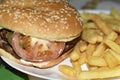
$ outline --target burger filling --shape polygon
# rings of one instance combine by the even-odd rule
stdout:
[[[18,58],[21,58],[27,61],[46,61],[50,60],[55,59],[62,55],[64,51],[65,52],[69,50],[69,49],[73,47],[76,42],[76,41],[69,42],[67,43],[61,42],[51,41],[35,38],[28,36],[23,35],[19,33],[9,31],[5,29],[1,29],[0,32],[0,48],[6,49],[5,50]]]
[[[17,55],[26,60],[31,61],[46,61],[57,58],[58,57],[61,55],[64,49],[65,45],[65,43],[56,42],[52,42],[45,40],[34,38],[26,36],[22,36],[21,34],[17,33],[13,33],[12,40],[12,46]]]

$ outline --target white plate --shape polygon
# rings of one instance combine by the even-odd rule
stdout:
[[[37,77],[51,80],[75,80],[73,79],[67,79],[69,78],[65,76],[58,71],[58,67],[60,64],[64,64],[71,65],[69,58],[65,60],[61,63],[56,66],[52,67],[53,68],[44,69],[40,69],[38,68],[25,66],[14,62],[7,59],[3,57],[2,58],[7,64],[16,69],[24,73]],[[108,11],[98,10],[97,12],[96,10],[94,11],[88,10],[84,10],[84,11],[89,12],[95,13],[104,12],[108,13]],[[83,12],[83,11],[79,11],[82,12]]]
[[[10,59],[7,59],[3,57],[1,57],[6,63],[17,70],[21,71],[22,72],[30,75],[33,76],[45,79],[52,80],[68,80],[68,78],[66,77],[58,71],[58,64],[57,66],[51,67],[53,68],[41,69],[33,67],[25,66],[14,62],[9,60]],[[64,60],[62,63],[59,64],[59,65],[62,64],[69,64],[70,66],[71,62],[70,64],[69,59]],[[73,80],[72,78],[71,80]]]

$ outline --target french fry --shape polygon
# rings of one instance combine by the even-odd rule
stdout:
[[[115,41],[119,46],[120,44],[120,34]]]
[[[107,47],[104,43],[104,41],[102,42],[98,45],[96,49],[93,53],[93,56],[101,56],[104,52]],[[108,39],[114,41],[118,36],[119,35],[115,32],[112,32],[104,38],[106,39],[104,40]]]
[[[65,75],[73,78],[76,77],[76,73],[75,69],[70,66],[66,65],[60,65],[58,68],[60,72],[61,72]]]
[[[80,41],[79,48],[81,52],[85,51],[87,48],[87,42],[84,41]]]
[[[84,51],[84,54],[83,52],[78,60],[79,64],[81,65],[87,62],[87,55]]]
[[[80,14],[82,19],[84,20],[82,21],[86,23],[87,21],[92,19],[93,15],[97,15],[92,13],[82,12],[84,13]]]
[[[86,23],[83,25],[83,29],[87,29],[92,28],[93,29],[97,29],[97,27],[95,23],[93,22],[88,22],[90,23]]]
[[[115,8],[111,8],[111,13],[109,14],[115,18],[115,19],[120,20],[119,18],[120,16],[120,11],[116,10]]]
[[[120,26],[119,28],[120,24],[119,20],[117,20],[114,18],[112,19],[105,19],[104,22],[114,31],[118,33],[120,33]]]
[[[117,44],[113,41],[107,39],[106,41],[105,39],[105,44],[109,47],[116,52],[120,54],[120,45]]]
[[[97,46],[97,47],[95,51],[94,51],[92,56],[102,56],[102,55],[104,52],[106,48],[106,44],[105,46],[103,42],[101,43]]]
[[[86,51],[87,56],[86,54],[87,57],[92,56],[95,49],[97,45],[98,44],[89,44]]]
[[[104,56],[103,56],[105,60],[108,65],[108,67],[113,68],[118,65],[118,61],[117,60],[112,54],[111,56],[109,49],[107,49],[104,54]]]
[[[98,26],[99,29],[106,35],[110,34],[113,30],[107,26],[107,25],[98,15],[94,15],[92,19]]]
[[[70,55],[70,59],[73,61],[75,61],[79,59],[81,54],[79,44],[80,46],[80,40],[75,46],[73,50]]]
[[[72,65],[74,70],[76,71],[76,75],[79,74],[80,74],[81,70],[81,66],[80,68],[81,64],[77,61],[72,61]]]
[[[111,33],[106,36],[105,40],[108,39],[113,41],[117,39],[118,35],[116,32],[112,31]]]
[[[84,29],[82,33],[81,38],[85,41],[89,43],[94,44],[98,42],[102,42],[103,40],[103,35],[101,31],[97,29],[89,28],[85,29]]]
[[[120,66],[110,69],[106,69],[96,70],[86,71],[82,71],[79,75],[78,77],[77,75],[77,80],[81,80],[90,79],[99,79],[108,78],[119,77],[120,75]]]
[[[111,49],[109,49],[109,53],[113,55],[118,61],[118,64],[120,64],[120,54],[117,53]]]
[[[95,69],[92,70],[96,71],[95,70],[97,71],[102,70],[111,69],[107,66],[101,66],[103,67],[99,67]]]
[[[82,53],[81,52],[85,51],[87,48],[87,43],[83,41],[79,41],[74,48],[70,55],[70,59],[73,61],[75,61],[79,59]]]
[[[107,14],[108,13],[101,12],[98,14],[103,20],[108,19],[113,19],[113,17],[112,16]]]
[[[98,70],[99,67],[97,66],[91,66],[90,65],[89,70]]]
[[[88,64],[91,66],[107,66],[107,64],[105,60],[104,59],[104,58],[96,56],[92,56],[88,58]]]

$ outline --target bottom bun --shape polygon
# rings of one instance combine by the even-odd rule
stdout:
[[[68,57],[69,55],[72,50],[73,49],[71,49],[65,53],[60,56],[59,58],[52,60],[44,62],[30,62],[20,59],[18,59],[11,55],[11,54],[0,48],[0,56],[2,56],[8,59],[18,63],[21,64],[28,66],[32,66],[40,68],[48,68],[54,66],[58,64]]]

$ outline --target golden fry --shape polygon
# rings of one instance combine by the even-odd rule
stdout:
[[[97,66],[91,66],[90,65],[89,70],[98,70],[99,67]]]
[[[115,18],[115,19],[120,20],[120,17],[119,19],[120,15],[120,11],[116,10],[115,8],[111,8],[111,12],[110,15]]]
[[[105,58],[94,56],[92,56],[88,58],[88,64],[91,66],[107,66],[107,64],[104,59]]]
[[[102,56],[106,48],[106,44],[105,46],[103,42],[101,43],[97,46],[97,47],[95,51],[94,51],[92,56]]]
[[[120,33],[120,26],[119,28],[120,24],[120,21],[113,18],[114,19],[105,19],[104,22],[114,31]]]
[[[111,54],[110,53],[109,48],[107,51],[106,49],[104,56],[103,56],[105,60],[108,65],[108,67],[113,68],[117,66],[118,64],[118,62],[116,58]]]
[[[112,32],[106,36],[105,40],[108,39],[113,41],[117,39],[118,35],[117,33],[113,31],[114,32]]]
[[[79,74],[80,74],[81,70],[81,66],[80,68],[81,64],[77,61],[72,61],[72,65],[74,70],[76,71],[76,75]]]
[[[93,53],[93,56],[102,56],[104,52],[107,47],[104,43],[104,41],[103,39],[103,42],[102,42],[98,45],[96,49]],[[107,39],[114,41],[118,36],[118,34],[114,32],[111,32],[110,34],[105,37],[105,41]]]
[[[99,67],[95,69],[90,69],[92,70],[96,71],[94,70],[98,71],[101,70],[99,71],[109,69],[111,69],[107,66],[103,66]]]
[[[101,31],[97,29],[89,28],[88,29],[84,29],[81,36],[82,39],[89,43],[94,44],[98,42],[102,42],[103,40],[103,35]]]
[[[107,13],[102,12],[98,14],[103,20],[108,19],[113,19],[113,17],[112,16],[107,14]]]
[[[111,54],[118,60],[118,64],[120,64],[120,54],[119,54],[114,51],[110,49],[109,50],[110,55]]]
[[[86,54],[87,57],[92,56],[95,49],[97,45],[95,44],[89,44],[86,51],[87,56]]]
[[[82,21],[86,23],[87,22],[88,22],[89,19],[90,21],[94,14],[95,16],[96,14],[84,12],[80,14],[82,19],[84,20]]]
[[[98,15],[94,15],[92,19],[97,25],[102,32],[106,35],[110,34],[112,31],[112,29],[107,26],[107,25]]]
[[[108,78],[119,77],[120,75],[120,66],[110,69],[106,69],[96,70],[86,71],[82,71],[77,78],[77,80],[91,79],[99,79]]]
[[[79,59],[81,54],[79,44],[80,46],[80,42],[78,42],[75,46],[73,50],[70,55],[70,59],[73,61],[75,61]]]
[[[90,23],[85,23],[83,26],[83,30],[86,29],[92,28],[93,29],[97,29],[97,25],[93,22],[88,22]]]
[[[117,44],[113,41],[109,40],[105,40],[105,44],[109,47],[116,52],[120,54],[120,45]]]
[[[115,41],[119,46],[120,44],[120,34]]]
[[[72,78],[76,77],[76,73],[75,69],[74,69],[71,67],[67,65],[60,65],[59,67],[59,71],[66,75],[67,76],[72,77]]]
[[[79,64],[81,65],[87,62],[87,54],[86,53],[82,53],[79,59],[78,60]]]
[[[87,48],[87,42],[84,41],[80,41],[79,48],[81,52],[85,51]]]

